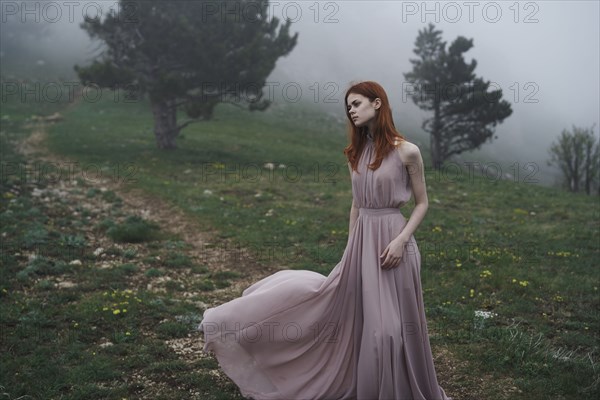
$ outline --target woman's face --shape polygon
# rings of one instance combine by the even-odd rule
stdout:
[[[350,93],[347,99],[347,105],[348,113],[354,125],[359,127],[372,124],[376,115],[376,111],[380,106],[381,102],[379,98],[376,99],[372,102],[366,97],[360,94]]]

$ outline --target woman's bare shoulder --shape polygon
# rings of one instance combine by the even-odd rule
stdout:
[[[403,163],[413,162],[417,161],[420,157],[420,151],[419,147],[415,144],[408,141],[405,139],[396,142],[397,146],[397,150],[400,155],[401,159]]]

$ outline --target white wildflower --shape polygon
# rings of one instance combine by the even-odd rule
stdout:
[[[492,318],[498,315],[498,314],[491,312],[479,310],[477,310],[473,313],[475,313],[475,317],[478,317],[484,319]]]

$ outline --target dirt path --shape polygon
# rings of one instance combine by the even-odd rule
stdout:
[[[197,306],[200,312],[207,308],[220,304],[240,296],[242,291],[253,283],[268,275],[273,274],[278,269],[253,261],[249,253],[232,245],[231,240],[220,240],[215,232],[207,231],[181,210],[169,203],[135,188],[129,188],[113,179],[86,181],[82,185],[73,179],[48,179],[43,190],[34,189],[35,195],[45,197],[49,202],[59,199],[64,202],[95,213],[104,214],[111,204],[101,200],[97,196],[89,197],[84,193],[92,187],[99,192],[113,191],[121,200],[120,210],[127,215],[138,215],[147,220],[157,223],[162,231],[178,235],[190,246],[184,253],[198,265],[206,265],[211,272],[235,270],[241,277],[230,280],[231,286],[200,293],[203,301],[190,300],[199,297],[197,291],[176,292],[179,301],[187,301]],[[46,162],[58,167],[72,165],[75,161],[50,152],[45,143],[48,125],[40,120],[27,127],[32,131],[26,139],[16,145],[17,152],[23,154],[29,165]],[[201,359],[214,357],[203,352],[203,337],[200,332],[196,331],[183,338],[172,339],[164,341],[182,360],[189,364],[197,362]],[[145,289],[154,292],[165,292],[165,285],[170,281],[185,282],[189,288],[202,278],[187,269],[171,269],[168,275],[155,278]],[[91,249],[123,248],[103,235],[92,234],[93,226],[82,228]],[[154,382],[144,375],[136,373],[130,378],[148,388],[148,392],[140,398],[155,399],[155,394],[168,389],[161,383]],[[96,268],[112,268],[117,264],[126,260],[106,257],[98,260]],[[226,385],[230,380],[219,368],[208,371],[217,384]],[[57,288],[72,288],[76,283],[57,277]],[[132,244],[131,247],[145,254],[144,244]],[[141,275],[152,267],[141,263],[139,266]],[[132,278],[131,284],[135,287],[140,287],[141,283]],[[236,248],[235,255],[225,250],[232,248]],[[145,336],[155,336],[154,332],[144,332]],[[199,394],[189,394],[195,399]]]
[[[209,305],[221,303],[239,295],[243,289],[260,279],[277,271],[277,269],[254,261],[248,252],[234,245],[228,240],[216,239],[216,233],[207,231],[179,208],[155,196],[150,196],[139,189],[128,187],[113,179],[95,180],[90,186],[96,186],[101,191],[112,190],[123,202],[123,209],[127,214],[138,215],[146,219],[157,223],[163,230],[180,235],[184,241],[192,245],[192,249],[188,253],[193,259],[209,266],[212,271],[229,270],[233,264],[236,270],[243,273],[243,277],[235,280],[232,286],[224,289],[219,289],[212,293],[219,295]],[[31,127],[33,131],[28,138],[18,145],[17,149],[29,160],[48,162],[59,166],[72,165],[75,161],[50,152],[44,144],[47,136],[47,125],[43,123],[37,123]],[[66,180],[50,183],[69,194],[77,186],[75,182]],[[225,251],[234,247],[238,249],[235,254]],[[86,198],[77,198],[81,202],[85,202]]]
[[[209,266],[211,271],[231,270],[233,265],[236,271],[243,271],[243,276],[232,281],[232,286],[206,293],[206,302],[197,305],[203,308],[219,304],[239,296],[242,290],[264,277],[274,273],[278,269],[253,261],[251,255],[237,250],[235,256],[223,250],[231,247],[215,243],[216,233],[204,230],[180,209],[160,199],[146,194],[139,189],[129,188],[113,180],[107,179],[103,181],[97,181],[87,186],[94,186],[101,191],[111,190],[123,200],[122,210],[128,214],[141,216],[160,225],[161,229],[178,234],[193,248],[188,252],[193,259]],[[459,370],[464,370],[464,363],[460,363],[447,348],[438,346],[434,350],[435,363],[441,385],[445,388],[446,392],[456,400],[484,399],[484,389],[485,381],[483,377],[470,379],[477,380],[469,388],[459,387],[456,382],[465,382],[465,377],[460,374]],[[30,127],[32,132],[28,138],[18,145],[18,150],[31,162],[42,161],[63,165],[74,161],[50,152],[45,145],[48,125],[39,121]],[[191,337],[166,341],[168,345],[184,360],[191,363],[201,358],[212,357],[202,352],[203,341],[199,332]],[[77,182],[68,180],[60,180],[49,184],[48,190],[58,190],[66,196],[75,196]],[[82,207],[99,207],[90,199],[80,195],[76,199]],[[228,381],[227,377],[220,371],[211,371],[217,381]],[[191,274],[184,279],[195,279]],[[97,242],[94,246],[107,245]],[[183,274],[174,270],[173,274]]]

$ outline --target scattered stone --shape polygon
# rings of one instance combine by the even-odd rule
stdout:
[[[56,287],[60,289],[71,288],[72,288],[78,285],[77,284],[73,282],[69,281],[61,281],[63,282],[58,282],[56,285]]]

